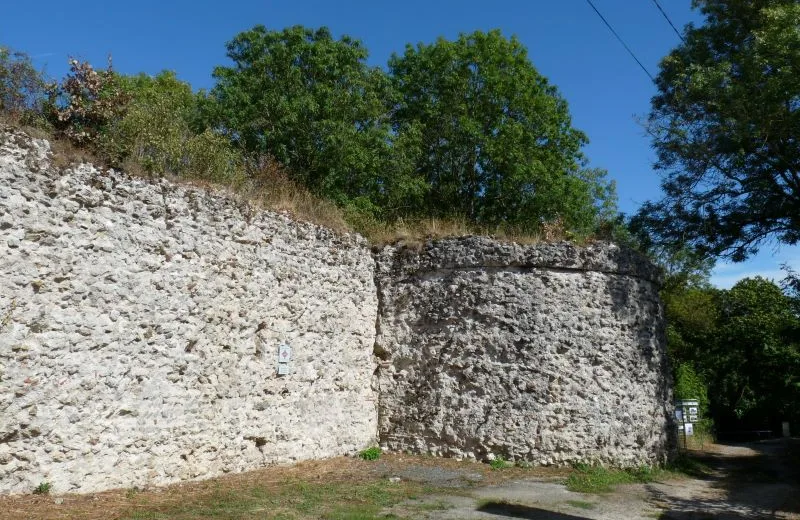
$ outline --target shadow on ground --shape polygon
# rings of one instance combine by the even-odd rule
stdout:
[[[515,518],[535,520],[590,520],[585,517],[582,517],[550,511],[528,506],[503,502],[488,502],[477,509],[479,512],[496,515],[508,518]]]
[[[724,445],[724,450],[718,454],[706,454],[697,458],[711,469],[701,480],[692,494],[684,496],[663,485],[651,485],[645,486],[652,499],[664,512],[660,518],[667,520],[727,520],[779,518],[795,518],[800,511],[800,465],[796,464],[800,456],[800,439],[775,439],[751,443]]]

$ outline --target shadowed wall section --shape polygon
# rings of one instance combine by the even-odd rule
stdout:
[[[602,242],[583,247],[563,243],[522,246],[473,237],[428,243],[420,250],[398,247],[387,248],[378,256],[379,322],[375,354],[382,359],[380,371],[380,440],[387,449],[487,460],[495,456],[538,463],[600,462],[628,466],[664,461],[670,446],[670,395],[661,304],[658,295],[658,273],[647,260],[630,251]]]

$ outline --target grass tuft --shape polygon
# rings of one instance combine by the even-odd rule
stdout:
[[[490,461],[489,466],[494,470],[499,470],[514,467],[514,464],[505,460],[504,458],[500,457],[496,457]]]
[[[567,490],[584,493],[607,493],[613,491],[617,485],[637,483],[647,483],[666,479],[675,476],[671,470],[646,466],[642,466],[637,468],[617,469],[600,466],[592,466],[584,464],[577,464],[573,473],[567,479],[566,484]]]
[[[51,489],[51,484],[48,482],[42,482],[33,490],[33,494],[40,495],[47,495],[50,493]]]
[[[379,459],[382,453],[380,447],[371,447],[364,450],[359,453],[359,457],[364,460],[371,461]]]

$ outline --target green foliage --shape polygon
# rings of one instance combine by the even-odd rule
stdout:
[[[0,113],[23,123],[29,123],[38,118],[38,113],[46,97],[47,83],[42,73],[36,70],[27,54],[22,52],[12,50],[0,45]]]
[[[192,91],[189,84],[179,80],[172,71],[165,71],[153,77],[142,74],[137,76],[121,77],[120,82],[131,101],[126,108],[124,117],[110,126],[101,138],[102,146],[113,163],[121,164],[129,159],[149,174],[185,176],[219,182],[227,182],[242,174],[242,159],[225,137],[206,129],[197,134],[191,126],[199,117],[199,98]]]
[[[638,215],[664,245],[677,246],[687,243],[704,254],[726,255],[739,262],[755,252],[764,240],[773,239],[786,244],[796,244],[800,239],[800,149],[797,139],[800,129],[800,5],[795,0],[694,0],[706,19],[703,26],[686,28],[684,41],[662,61],[657,83],[659,91],[653,100],[647,127],[658,155],[657,166],[666,172],[663,179],[664,199],[658,202],[645,204]]]
[[[379,459],[382,453],[380,447],[371,447],[364,450],[359,453],[359,457],[365,460],[371,461]]]
[[[200,105],[206,125],[220,129],[248,154],[267,154],[285,166],[294,180],[345,208],[350,220],[367,227],[394,219],[447,218],[463,219],[478,225],[539,232],[544,223],[559,221],[570,233],[587,234],[615,216],[615,191],[604,170],[583,168],[581,149],[586,137],[572,127],[566,102],[529,61],[525,49],[516,39],[506,40],[498,31],[462,35],[455,43],[441,39],[431,45],[408,46],[404,55],[391,57],[390,75],[366,65],[367,52],[361,43],[346,36],[336,40],[326,28],[314,30],[298,26],[275,32],[258,26],[237,36],[227,45],[228,55],[235,65],[215,68],[216,85]]]
[[[514,466],[514,464],[505,460],[503,457],[498,456],[491,460],[489,464],[493,470],[499,470],[512,467]]]
[[[586,493],[605,493],[613,491],[617,485],[639,483],[648,483],[686,476],[701,478],[708,476],[711,472],[710,468],[698,461],[686,456],[682,456],[663,466],[641,466],[633,468],[619,469],[596,465],[576,464],[566,483],[566,487],[571,491]]]
[[[48,482],[42,482],[34,489],[33,494],[42,495],[46,495],[50,493],[51,489],[51,484]]]
[[[190,86],[176,78],[173,72],[165,71],[154,77],[143,74],[135,76],[121,76],[119,80],[130,101],[126,108],[125,115],[111,127],[103,138],[114,162],[121,163],[127,158],[131,158],[149,173],[176,173],[182,166],[182,153],[186,142],[191,136],[187,121],[194,104],[194,97]]]
[[[744,279],[729,290],[718,290],[707,286],[675,285],[664,290],[662,294],[666,306],[668,351],[675,373],[675,397],[680,398],[696,398],[700,400],[701,416],[713,417],[719,429],[772,428],[781,420],[800,421],[800,322],[795,301],[772,282],[761,278]],[[710,430],[710,424],[700,423],[701,430]]]
[[[757,277],[740,281],[729,291],[725,293],[721,303],[724,321],[720,331],[720,341],[715,352],[718,404],[726,413],[739,419],[766,426],[779,418],[800,420],[800,346],[798,334],[800,323],[797,315],[793,313],[789,298],[771,281]]]
[[[327,28],[313,29],[298,26],[276,31],[257,26],[236,36],[226,47],[232,65],[214,68],[215,86],[210,92],[195,92],[171,72],[125,76],[112,71],[111,62],[104,71],[73,58],[64,81],[49,86],[41,110],[57,133],[112,166],[150,175],[173,175],[222,183],[244,190],[249,196],[310,217],[308,207],[316,202],[325,214],[335,214],[338,223],[344,214],[348,222],[363,231],[432,227],[471,229],[508,236],[538,235],[546,239],[581,238],[593,233],[604,238],[624,237],[624,229],[615,209],[615,188],[604,170],[585,168],[581,149],[587,138],[572,126],[566,102],[552,85],[535,70],[519,40],[504,38],[499,31],[463,35],[453,42],[441,39],[430,45],[409,46],[403,56],[392,56],[389,73],[366,64],[367,51],[361,42],[346,36],[336,39]],[[25,56],[0,52],[0,85],[3,107],[32,105],[33,92],[42,85]],[[279,171],[278,185],[263,178],[264,171]],[[4,73],[18,64],[15,76]]]
[[[668,470],[646,466],[627,469],[617,469],[584,464],[577,464],[567,479],[566,484],[567,490],[584,493],[607,493],[613,491],[616,485],[636,483],[648,483],[664,479],[672,476]]]
[[[705,382],[696,372],[692,364],[685,362],[675,366],[674,387],[674,399],[697,399],[699,403],[701,417],[707,416],[708,410],[708,395],[707,386]]]
[[[91,64],[73,58],[69,60],[70,72],[61,83],[51,86],[48,93],[49,99],[46,108],[46,114],[54,128],[77,145],[93,149],[104,154],[108,152],[103,147],[102,137],[107,131],[109,126],[125,114],[129,97],[122,87],[119,76],[113,72],[110,58],[107,69],[95,70]]]
[[[393,82],[399,94],[399,101],[392,115],[394,129],[407,143],[415,174],[428,189],[414,193],[422,198],[422,213],[437,217],[459,217],[482,224],[508,224],[536,231],[543,222],[561,220],[569,230],[584,232],[594,228],[601,216],[613,215],[614,187],[604,179],[605,171],[582,169],[583,157],[580,150],[587,137],[572,127],[566,102],[529,61],[525,47],[515,38],[507,39],[497,30],[462,35],[455,41],[440,39],[429,45],[407,46],[403,56],[393,55],[389,64]]]
[[[387,173],[390,135],[386,111],[389,83],[382,70],[366,66],[367,51],[361,42],[346,36],[335,40],[327,28],[314,30],[298,26],[273,32],[260,25],[236,36],[227,46],[228,56],[235,64],[231,67],[217,67],[213,72],[218,84],[211,91],[205,110],[214,127],[221,127],[230,138],[248,152],[269,155],[288,168],[292,176],[314,192],[343,204],[365,196],[373,201],[382,185],[375,179]]]

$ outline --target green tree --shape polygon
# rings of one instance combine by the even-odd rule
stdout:
[[[753,426],[768,427],[783,419],[800,420],[800,346],[797,342],[797,332],[800,324],[789,299],[775,283],[759,277],[742,280],[723,294],[720,305],[721,318],[719,326],[719,338],[713,351],[709,353],[709,361],[713,363],[712,402],[716,403],[716,414],[730,424],[745,423]]]
[[[120,76],[113,71],[110,57],[107,69],[94,69],[90,63],[70,58],[70,72],[60,84],[54,84],[50,86],[45,112],[52,126],[78,146],[90,147],[103,154],[101,142],[110,125],[114,124],[125,112],[129,97],[120,84]]]
[[[672,367],[675,386],[674,393],[676,399],[699,399],[702,414],[704,419],[709,419],[710,402],[708,392],[714,360],[709,357],[718,339],[720,291],[709,285],[707,266],[702,263],[698,264],[690,253],[684,252],[669,258],[669,262],[664,263],[666,272],[666,280],[661,292],[661,296],[665,306],[666,324],[667,353]],[[708,420],[703,423],[707,427],[712,422]]]
[[[800,421],[800,321],[791,297],[772,282],[759,277],[742,280],[729,290],[718,290],[705,283],[696,283],[685,277],[679,277],[666,285],[661,294],[666,308],[668,354],[674,371],[676,397],[699,398],[703,407],[707,406],[714,423],[722,430],[777,428],[781,420]]]
[[[6,47],[0,46],[0,112],[16,120],[28,120],[40,112],[45,96],[47,85],[42,73],[36,70],[29,56],[22,52],[14,51]]]
[[[129,160],[149,174],[189,176],[215,181],[228,181],[235,178],[241,170],[241,158],[225,137],[205,128],[197,127],[202,96],[194,93],[189,84],[180,80],[170,71],[164,71],[155,76],[143,74],[118,77],[120,87],[129,99],[124,115],[110,125],[100,139],[102,148],[113,163],[122,164]]]
[[[318,194],[326,196],[341,204],[356,201],[369,205],[389,183],[380,182],[380,176],[387,174],[391,138],[386,105],[391,96],[388,78],[380,69],[366,66],[367,50],[360,41],[344,36],[337,41],[327,28],[313,29],[298,26],[272,32],[261,25],[236,36],[227,46],[227,54],[234,64],[215,68],[214,73],[217,83],[210,93],[208,111],[214,127],[220,128],[247,152],[270,155],[288,168],[293,177]]]
[[[765,240],[773,239],[786,244],[796,244],[800,238],[800,60],[800,4],[795,0],[693,0],[705,17],[705,23],[698,27],[688,26],[684,33],[685,41],[663,59],[657,80],[658,94],[653,98],[648,129],[658,156],[657,167],[663,170],[663,200],[643,205],[639,217],[663,243],[679,247],[687,243],[704,254],[725,255],[739,262],[754,253]]]
[[[572,127],[567,103],[529,61],[525,47],[515,38],[506,39],[498,30],[461,35],[455,42],[441,38],[432,44],[407,45],[403,55],[393,55],[388,66],[400,98],[393,112],[393,128],[400,135],[414,134],[414,172],[430,187],[425,194],[423,213],[436,216],[457,216],[486,225],[508,224],[535,231],[542,222],[560,219],[568,229],[584,231],[596,226],[599,215],[614,217],[614,185],[605,181],[605,171],[584,169],[581,148],[587,141],[584,134]]]

